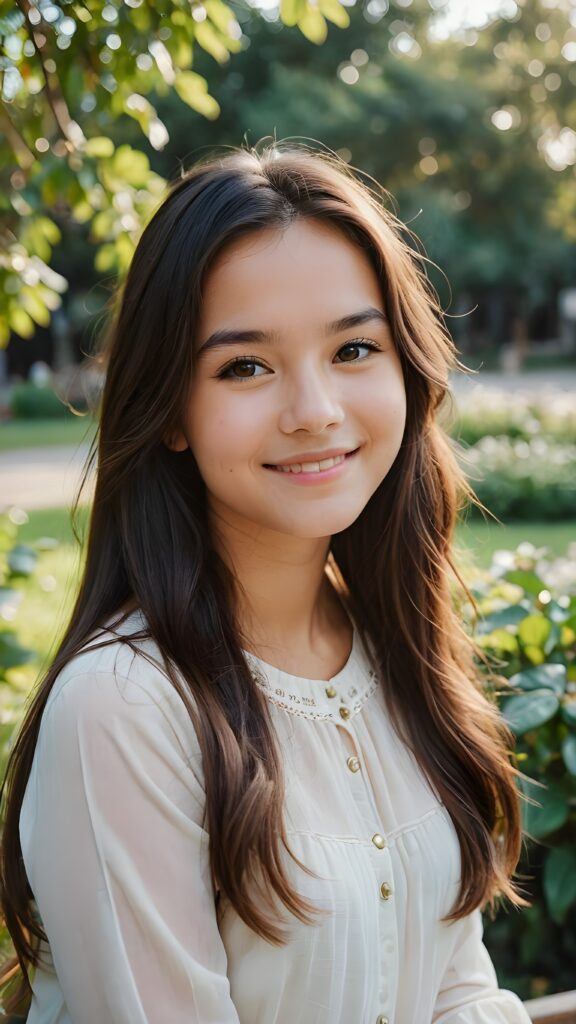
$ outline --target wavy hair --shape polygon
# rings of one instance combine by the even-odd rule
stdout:
[[[283,820],[283,772],[268,703],[254,682],[244,656],[235,611],[235,581],[216,552],[208,525],[205,487],[191,451],[171,453],[163,441],[181,423],[194,370],[193,340],[199,319],[202,283],[216,256],[240,236],[272,227],[281,230],[300,217],[330,223],[366,252],[381,284],[382,298],[402,366],[408,399],[405,434],[393,466],[355,522],[332,539],[328,561],[355,622],[369,645],[391,718],[452,818],[461,850],[461,886],[448,920],[460,918],[502,894],[519,906],[525,903],[511,879],[521,851],[521,825],[515,768],[509,759],[512,737],[492,700],[483,691],[476,646],[459,621],[453,594],[461,592],[474,602],[454,563],[453,534],[459,511],[475,498],[456,460],[453,446],[438,422],[439,407],[447,395],[449,371],[460,365],[420,252],[380,191],[332,154],[300,144],[277,143],[211,154],[178,180],[144,230],[118,300],[105,343],[106,377],[94,457],[97,471],[82,580],[71,619],[54,661],[30,702],[10,758],[4,786],[4,823],[0,855],[1,907],[28,987],[27,968],[38,964],[38,940],[45,937],[30,909],[31,891],[21,856],[19,818],[45,704],[57,675],[94,633],[123,620],[128,607],[140,607],[171,681],[185,701],[202,750],[212,880],[216,897],[226,898],[246,924],[271,944],[283,945],[289,937],[279,926],[276,900],[307,925],[320,910],[291,889],[280,846],[309,874],[289,848]],[[122,638],[137,651],[141,633]]]

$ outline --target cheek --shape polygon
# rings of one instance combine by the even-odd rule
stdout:
[[[254,404],[244,401],[232,402],[228,401],[224,402],[218,393],[207,397],[199,396],[199,400],[191,404],[193,409],[186,421],[186,436],[202,474],[212,475],[216,472],[232,473],[239,462],[245,462],[256,456],[259,449],[262,436],[266,432],[259,428],[258,418],[254,416]]]
[[[406,417],[406,398],[402,378],[387,379],[384,383],[364,391],[362,403],[360,407],[363,420],[370,434],[374,440],[381,440],[400,444],[403,435]]]

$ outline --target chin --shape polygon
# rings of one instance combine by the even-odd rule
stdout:
[[[309,517],[304,521],[293,522],[280,528],[279,532],[303,539],[321,539],[330,537],[345,530],[354,523],[363,510],[359,508],[355,513],[346,515],[341,513],[339,514]]]

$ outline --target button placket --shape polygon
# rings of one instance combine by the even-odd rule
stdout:
[[[381,1006],[386,1006],[390,995],[388,983],[389,979],[395,976],[397,968],[397,953],[396,916],[391,901],[393,894],[393,887],[389,881],[380,881],[379,897],[382,910],[387,910],[382,919],[380,935],[380,947],[382,951],[379,997]],[[371,838],[373,855],[379,859],[375,862],[377,875],[381,878],[383,873],[392,878],[392,868],[389,849],[385,837],[377,831]],[[376,1024],[391,1024],[391,1018],[385,1013],[380,1013],[376,1019]]]

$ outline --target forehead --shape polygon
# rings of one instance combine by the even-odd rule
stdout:
[[[217,258],[207,275],[202,290],[203,297],[199,333],[200,337],[220,327],[273,328],[283,333],[289,326],[316,321],[320,325],[368,305],[382,308],[382,293],[380,283],[366,253],[334,226],[315,220],[298,219],[286,228],[268,228],[250,233],[230,244]]]

